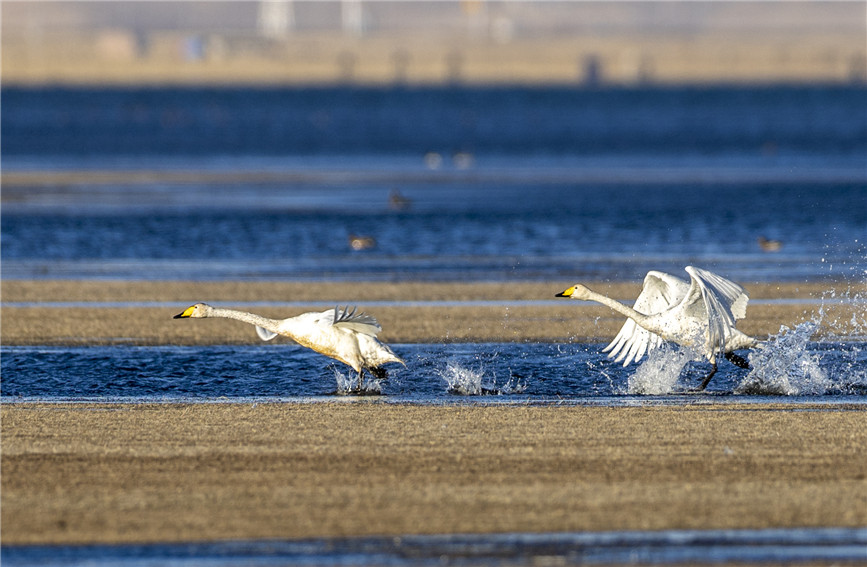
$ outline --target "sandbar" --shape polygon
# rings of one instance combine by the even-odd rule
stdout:
[[[498,342],[604,342],[614,337],[625,319],[604,306],[565,299],[555,300],[554,296],[575,281],[537,282],[276,282],[248,281],[212,282],[175,281],[163,282],[94,280],[8,280],[2,282],[2,344],[7,345],[85,345],[89,344],[180,345],[245,344],[259,342],[249,326],[228,320],[176,321],[171,317],[193,303],[202,301],[223,307],[238,306],[277,319],[308,311],[329,309],[335,305],[353,304],[376,317],[382,325],[381,340],[394,343]],[[855,287],[840,282],[782,283],[745,284],[753,300],[744,319],[737,326],[746,333],[763,339],[806,321],[818,322],[818,336],[849,337],[866,327],[864,301],[836,301],[841,297],[864,297],[867,287],[863,283]],[[640,292],[640,282],[588,282],[591,289],[630,303]],[[296,307],[270,306],[266,303],[307,302],[314,306]],[[260,307],[243,307],[252,301],[267,304]]]
[[[4,544],[156,542],[413,534],[867,526],[867,414],[857,406],[696,403],[684,406],[606,407],[566,406],[414,406],[361,399],[330,403],[72,404],[2,403],[2,537]]]

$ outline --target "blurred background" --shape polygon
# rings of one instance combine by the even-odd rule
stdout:
[[[867,1],[617,1],[268,1],[122,1],[2,2],[2,246],[4,278],[249,279],[455,280],[554,279],[570,284],[580,278],[639,281],[649,268],[678,272],[693,263],[741,280],[867,279],[867,53]]]
[[[5,83],[160,83],[379,84],[502,83],[633,84],[639,83],[824,81],[863,83],[867,78],[867,51],[865,3],[856,1],[572,1],[365,1],[361,0],[165,1],[4,1],[2,5],[2,78]]]

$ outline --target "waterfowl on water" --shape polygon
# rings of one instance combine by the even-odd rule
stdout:
[[[769,240],[763,236],[759,236],[757,240],[759,246],[763,251],[768,252],[775,252],[779,251],[782,247],[782,242],[778,240]]]
[[[668,341],[697,350],[714,366],[697,390],[704,390],[717,370],[717,356],[721,354],[738,366],[748,368],[748,362],[733,352],[740,349],[754,348],[758,341],[735,328],[736,319],[745,318],[748,297],[743,287],[714,273],[687,265],[685,269],[690,276],[690,283],[664,272],[650,271],[645,277],[642,290],[632,307],[595,292],[580,284],[575,285],[555,296],[598,302],[629,318],[614,339],[603,351],[625,366],[642,358],[645,353]]]
[[[375,239],[373,237],[350,234],[348,240],[350,247],[354,250],[362,250],[374,248],[377,244]]]
[[[355,309],[337,307],[323,312],[310,312],[284,319],[272,319],[248,312],[213,307],[204,303],[197,303],[173,318],[225,318],[238,320],[255,326],[258,336],[266,342],[280,335],[290,338],[301,345],[346,364],[358,373],[358,391],[362,389],[364,370],[368,370],[377,379],[387,379],[387,372],[383,365],[392,362],[405,364],[388,346],[380,342],[376,336],[382,329],[375,318]]]

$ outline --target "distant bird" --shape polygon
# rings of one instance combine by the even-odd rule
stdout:
[[[393,190],[389,196],[389,207],[393,210],[404,210],[408,209],[411,205],[411,200],[403,195],[397,190]]]
[[[280,320],[267,318],[256,314],[230,309],[216,308],[204,303],[197,303],[173,318],[225,318],[234,319],[254,325],[261,340],[267,341],[281,335],[289,338],[301,345],[346,364],[358,373],[358,391],[362,390],[364,370],[368,370],[376,379],[387,379],[387,371],[382,365],[392,362],[405,364],[389,347],[379,341],[375,336],[381,331],[381,327],[375,318],[364,313],[357,313],[355,308],[336,308],[322,312],[311,312]]]
[[[427,152],[424,157],[424,162],[427,168],[431,170],[437,170],[441,168],[443,163],[443,158],[441,154],[437,152]]]
[[[377,244],[375,238],[369,236],[365,236],[350,234],[348,240],[349,244],[352,249],[357,251],[374,248]]]
[[[642,358],[645,353],[661,345],[663,340],[696,349],[714,366],[697,390],[704,390],[717,370],[717,355],[720,354],[739,367],[750,368],[747,361],[732,351],[757,347],[758,341],[735,328],[735,320],[745,318],[748,297],[743,287],[709,271],[687,265],[685,269],[690,276],[690,283],[664,272],[650,271],[645,277],[642,290],[632,308],[578,284],[555,296],[598,302],[629,318],[616,336],[603,351],[625,366]]]
[[[760,248],[766,252],[775,252],[779,251],[782,247],[782,242],[778,240],[769,240],[763,236],[759,236],[757,240]]]
[[[473,166],[474,161],[474,157],[472,153],[466,152],[458,152],[453,155],[452,159],[454,164],[457,169],[463,170],[468,169]]]

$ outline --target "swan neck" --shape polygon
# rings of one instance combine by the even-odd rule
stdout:
[[[278,332],[278,321],[273,319],[268,318],[252,313],[230,309],[218,308],[213,308],[208,317],[216,317],[233,319],[248,323],[274,332]]]
[[[633,320],[640,324],[646,322],[648,316],[639,312],[632,308],[618,301],[601,294],[588,289],[588,299],[604,305]]]

